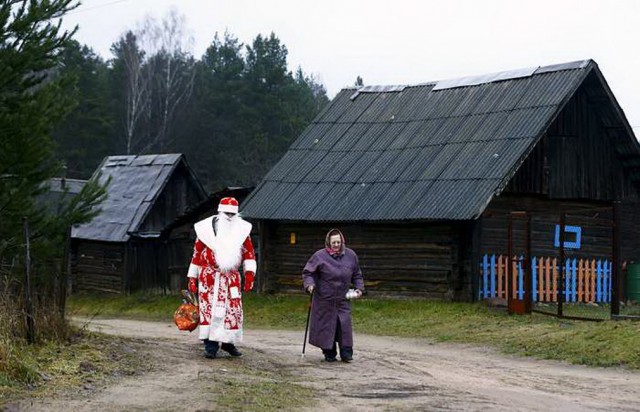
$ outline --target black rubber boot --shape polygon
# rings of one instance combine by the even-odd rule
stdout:
[[[224,343],[221,345],[221,349],[227,352],[230,356],[234,357],[238,357],[242,356],[242,353],[236,348],[234,344],[228,343]]]

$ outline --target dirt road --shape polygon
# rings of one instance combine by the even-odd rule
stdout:
[[[113,319],[91,321],[88,328],[105,333],[146,339],[160,367],[153,372],[123,380],[81,398],[40,400],[23,406],[35,411],[96,411],[217,410],[214,394],[204,389],[203,383],[210,377],[236,373],[238,369],[249,370],[284,370],[302,385],[313,388],[321,395],[306,409],[328,411],[368,410],[543,411],[640,411],[640,373],[616,368],[591,368],[501,355],[491,350],[447,344],[431,344],[427,340],[355,335],[354,363],[323,363],[320,350],[308,346],[306,358],[301,359],[302,332],[251,330],[245,332],[245,342],[240,346],[245,356],[235,359],[224,357],[212,361],[201,357],[201,345],[194,334],[181,333],[171,324]],[[296,410],[297,399],[291,399],[291,409]]]

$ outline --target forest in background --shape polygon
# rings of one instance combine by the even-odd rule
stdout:
[[[76,196],[47,197],[49,179],[58,177],[89,179],[106,155],[184,153],[207,190],[215,191],[228,186],[255,185],[328,102],[325,87],[300,68],[292,71],[287,66],[287,47],[272,33],[265,36],[259,34],[246,46],[230,33],[215,36],[203,56],[196,58],[189,51],[189,41],[183,18],[173,11],[160,20],[148,18],[113,42],[111,58],[105,59],[73,39],[76,31],[62,29],[63,16],[79,6],[78,0],[8,0],[0,2],[0,386],[4,375],[12,380],[26,368],[22,360],[12,356],[23,343],[66,339],[70,330],[64,321],[68,266],[65,249],[71,225],[87,222],[100,211],[100,203],[106,198],[106,187],[92,178]]]
[[[267,35],[257,34],[250,44],[243,44],[231,33],[216,34],[203,56],[195,57],[189,51],[189,37],[184,18],[172,9],[161,21],[149,17],[114,41],[109,60],[97,55],[90,47],[71,40],[61,53],[60,75],[71,80],[63,87],[71,102],[66,116],[52,131],[56,158],[65,166],[67,178],[89,179],[103,158],[109,155],[183,153],[207,190],[214,191],[230,186],[254,186],[280,158],[295,139],[329,101],[324,86],[301,68],[290,70],[287,61],[287,48],[274,33]]]

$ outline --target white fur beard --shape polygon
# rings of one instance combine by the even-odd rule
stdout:
[[[216,241],[213,249],[217,266],[224,272],[238,268],[241,262],[242,250],[242,244],[245,239],[239,239],[240,233],[238,233],[238,223],[241,218],[237,215],[230,220],[221,212],[215,222],[216,228]]]

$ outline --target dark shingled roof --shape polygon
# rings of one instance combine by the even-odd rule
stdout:
[[[594,61],[585,60],[556,65],[408,86],[380,86],[344,89],[298,138],[242,205],[244,216],[259,219],[314,221],[417,220],[442,219],[464,220],[478,218],[493,196],[500,193],[560,111],[591,71],[595,71],[605,91],[610,92]],[[610,94],[614,115],[624,125],[626,150],[638,159],[638,144],[615,99]]]
[[[96,173],[100,173],[100,184],[112,178],[107,190],[108,197],[101,205],[102,212],[89,223],[77,226],[72,228],[72,237],[93,240],[119,242],[127,241],[130,236],[128,232],[135,232],[143,221],[158,196],[162,191],[172,173],[181,161],[186,163],[182,154],[164,154],[162,155],[148,155],[110,156],[104,159]],[[200,187],[202,192],[204,197],[204,190]]]

